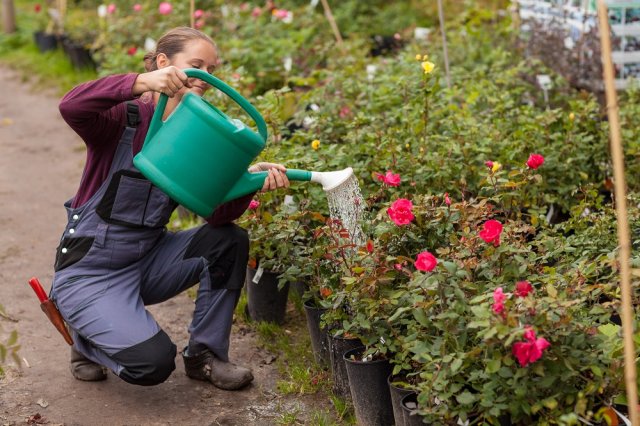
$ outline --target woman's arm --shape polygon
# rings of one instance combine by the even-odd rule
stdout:
[[[132,88],[138,75],[133,73],[123,75],[115,75],[84,83],[74,88],[64,96],[59,105],[59,109],[62,116],[72,129],[89,145],[97,147],[105,143],[116,143],[125,119],[124,108],[114,108],[125,101],[134,99]]]

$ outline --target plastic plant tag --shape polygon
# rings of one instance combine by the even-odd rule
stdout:
[[[264,268],[261,266],[259,266],[252,280],[252,281],[254,284],[258,284],[264,271]]]
[[[544,90],[547,90],[551,88],[552,82],[550,76],[545,74],[541,74],[536,76],[537,82],[540,87]]]
[[[290,195],[285,195],[283,206],[285,211],[290,214],[295,213],[298,209],[297,203],[295,201],[294,197]]]

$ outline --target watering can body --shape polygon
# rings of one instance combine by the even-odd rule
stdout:
[[[161,121],[167,101],[166,95],[161,95],[142,149],[134,158],[134,164],[146,178],[181,205],[204,217],[209,216],[219,204],[261,189],[265,176],[253,176],[246,169],[265,147],[267,135],[266,124],[258,111],[239,94],[220,80],[201,70],[188,68],[185,72],[189,77],[196,77],[221,90],[239,104],[257,124],[258,132],[254,131],[239,120],[230,118],[204,99],[188,92],[165,122]]]

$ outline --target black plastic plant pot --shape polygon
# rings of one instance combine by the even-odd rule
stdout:
[[[401,407],[403,415],[404,423],[403,421],[404,426],[420,426],[424,425],[424,421],[423,417],[417,414],[416,410],[418,406],[417,401],[417,392],[411,392],[403,397],[401,400]]]
[[[346,338],[343,336],[333,336],[330,332],[328,337],[331,373],[332,373],[333,383],[333,392],[337,395],[343,398],[351,398],[348,376],[347,374],[345,360],[344,362],[343,354],[348,351],[362,346],[362,342],[357,338]]]
[[[412,390],[398,384],[398,382],[402,382],[401,378],[389,375],[387,380],[390,392],[393,410],[394,419],[397,426],[401,426],[404,425],[404,416],[401,404],[401,401],[403,397],[412,393],[416,393]]]
[[[312,350],[316,361],[322,368],[326,369],[329,367],[330,361],[328,342],[328,334],[326,326],[321,328],[321,316],[326,310],[325,308],[317,307],[312,299],[303,304],[307,320],[307,324],[311,340]]]
[[[394,424],[393,408],[387,379],[393,369],[387,359],[376,359],[369,361],[362,361],[362,355],[365,350],[364,346],[344,352],[344,357],[349,381],[349,385],[357,422],[361,425],[374,426],[386,426]]]
[[[247,292],[247,311],[252,321],[263,321],[275,323],[280,325],[284,323],[289,287],[289,283],[286,283],[280,291],[278,288],[279,274],[268,271],[263,271],[257,283],[253,282],[256,274],[256,270],[252,268],[247,268],[246,290]]]
[[[75,69],[96,69],[96,64],[89,50],[82,45],[71,40],[67,38],[63,42],[63,48],[71,63]]]
[[[50,34],[43,31],[38,31],[34,33],[34,41],[40,52],[45,52],[57,49],[58,42],[57,38],[55,34]]]

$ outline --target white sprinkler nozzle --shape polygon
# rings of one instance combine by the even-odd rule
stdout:
[[[311,181],[322,184],[324,191],[330,191],[341,185],[347,181],[353,174],[353,168],[349,167],[340,171],[326,172],[311,172]]]

